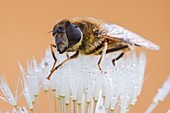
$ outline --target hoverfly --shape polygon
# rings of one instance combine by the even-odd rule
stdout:
[[[100,55],[100,58],[98,62],[98,68],[101,70],[100,64],[105,54],[112,52],[118,51],[122,51],[119,56],[113,59],[112,62],[114,66],[116,60],[119,60],[129,49],[130,51],[130,46],[137,46],[153,50],[159,50],[160,48],[159,46],[143,38],[135,33],[128,30],[118,25],[114,24],[109,24],[97,19],[89,17],[83,17],[85,18],[80,18],[66,19],[59,21],[54,27],[52,31],[52,35],[53,35],[55,41],[55,45],[51,43],[52,56],[53,54],[54,62],[53,67],[47,79],[50,79],[52,73],[65,63],[67,61],[78,57],[79,54],[86,55]],[[72,56],[68,56],[67,59],[62,62],[62,63],[55,67],[56,62],[57,60],[54,54],[53,47],[57,48],[57,51],[61,54],[67,52],[76,52]]]

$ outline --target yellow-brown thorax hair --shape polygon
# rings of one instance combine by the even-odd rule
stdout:
[[[86,20],[70,20],[72,23],[77,25],[81,30],[83,34],[83,38],[82,41],[71,48],[69,48],[67,49],[68,53],[69,51],[73,51],[80,50],[78,51],[82,54],[95,54],[95,52],[103,46],[103,43],[105,39],[103,37],[103,39],[98,37],[96,33],[98,32],[96,31],[100,32],[100,23],[98,21],[92,20],[88,20],[88,19]]]

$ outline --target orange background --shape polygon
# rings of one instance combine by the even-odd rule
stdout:
[[[99,18],[108,22],[115,23],[125,27],[145,37],[149,40],[154,42],[159,45],[160,45],[161,49],[160,51],[154,51],[139,49],[147,52],[147,66],[146,75],[149,75],[149,78],[145,81],[141,95],[139,96],[137,104],[131,109],[130,113],[143,113],[151,103],[153,96],[157,93],[157,89],[161,86],[165,79],[167,78],[170,71],[170,29],[170,0],[141,0],[140,2],[136,0],[102,0],[83,0],[85,1],[77,0],[70,0],[66,1],[60,0],[20,0],[0,0],[0,74],[4,74],[13,91],[15,88],[17,77],[20,73],[18,68],[17,61],[18,59],[26,68],[26,63],[27,59],[31,59],[33,56],[40,61],[44,54],[44,50],[49,47],[50,43],[54,43],[51,34],[46,33],[51,30],[54,24],[59,20],[70,17],[85,16],[90,16],[94,17]],[[154,113],[165,113],[170,107],[170,96],[155,109]],[[8,104],[0,103],[0,109],[8,109],[9,105]],[[41,107],[47,106],[46,101],[39,100],[41,101]]]

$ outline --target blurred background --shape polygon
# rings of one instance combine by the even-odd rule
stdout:
[[[83,0],[85,1],[77,0],[72,0],[68,1],[60,0],[50,0],[52,1],[38,0],[0,0],[0,75],[3,74],[7,80],[13,90],[15,90],[16,82],[20,73],[17,64],[18,59],[26,69],[26,61],[34,57],[40,61],[44,54],[46,48],[49,48],[49,46],[53,41],[52,35],[47,32],[51,31],[56,22],[62,19],[66,18],[84,16],[89,16],[98,18],[110,23],[114,23],[125,27],[139,34],[149,40],[157,44],[161,47],[161,51],[153,51],[142,49],[139,50],[145,51],[147,55],[147,59],[146,76],[150,76],[145,81],[141,95],[139,96],[137,104],[131,109],[130,113],[143,113],[151,103],[153,98],[157,92],[157,90],[163,83],[167,78],[170,71],[170,4],[170,0],[141,0],[140,2],[135,0],[130,0],[126,1],[120,0]],[[170,107],[170,95],[154,110],[154,113],[165,113]],[[0,109],[8,109],[9,105],[4,103],[0,102]],[[48,105],[42,100],[40,100],[42,108]],[[44,96],[43,94],[39,96]]]

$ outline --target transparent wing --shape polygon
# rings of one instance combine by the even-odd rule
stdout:
[[[155,50],[159,50],[160,48],[159,46],[147,40],[133,32],[130,31],[122,27],[115,24],[102,24],[102,28],[106,31],[105,34],[106,35],[107,35],[114,38],[119,39],[123,41],[132,45],[140,46],[148,49]]]

